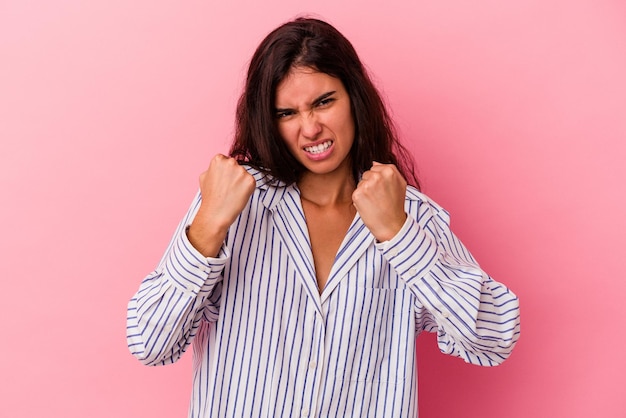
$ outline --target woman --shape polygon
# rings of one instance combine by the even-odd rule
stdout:
[[[145,278],[128,307],[128,342],[131,352],[146,365],[174,363],[192,342],[194,347],[194,382],[189,417],[259,416],[408,417],[417,414],[415,338],[422,330],[437,332],[440,350],[478,365],[497,365],[508,357],[519,335],[519,312],[517,296],[485,274],[449,228],[448,214],[405,180],[416,182],[409,157],[397,140],[386,110],[351,44],[333,27],[316,19],[296,19],[277,28],[263,40],[251,60],[247,80],[237,111],[237,130],[230,157],[216,155],[200,178],[200,191],[181,223],[157,269]]]

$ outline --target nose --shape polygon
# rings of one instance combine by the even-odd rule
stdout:
[[[322,127],[315,112],[307,112],[303,114],[301,120],[301,132],[304,137],[309,139],[313,139],[319,135],[322,131]]]

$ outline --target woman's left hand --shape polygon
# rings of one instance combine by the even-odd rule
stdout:
[[[404,207],[407,183],[394,164],[383,164],[374,162],[371,169],[363,173],[362,178],[352,195],[353,203],[366,226],[379,242],[390,240],[398,233],[404,224],[407,216]]]

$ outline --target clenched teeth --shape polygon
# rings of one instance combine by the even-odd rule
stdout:
[[[326,150],[332,145],[332,141],[329,140],[321,144],[315,146],[307,147],[304,148],[305,151],[312,154],[317,154],[322,152]]]

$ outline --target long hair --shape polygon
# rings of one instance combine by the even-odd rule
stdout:
[[[371,168],[373,161],[396,165],[409,184],[419,188],[419,183],[414,170],[414,164],[409,154],[399,141],[393,122],[378,91],[372,82],[351,43],[331,25],[318,19],[298,18],[273,30],[259,45],[251,60],[244,89],[237,106],[235,138],[230,151],[231,156],[264,172],[274,179],[290,184],[297,181],[305,169],[291,154],[278,132],[275,116],[275,96],[277,87],[293,67],[307,67],[340,79],[349,95],[352,115],[355,125],[355,136],[351,151],[351,159],[354,177],[357,182],[361,173]]]

